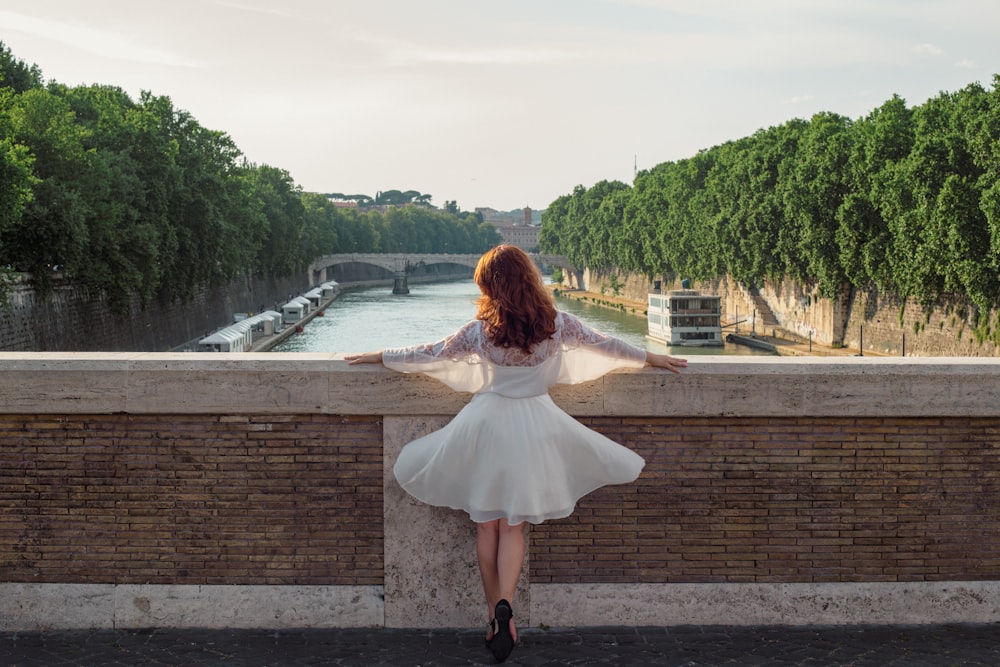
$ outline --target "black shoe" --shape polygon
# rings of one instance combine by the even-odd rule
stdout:
[[[509,602],[503,598],[497,604],[495,608],[495,613],[496,631],[489,643],[489,647],[497,663],[501,663],[505,661],[512,651],[515,644],[513,637],[510,632],[510,621],[513,616],[513,612]]]
[[[488,626],[491,632],[491,635],[489,639],[484,639],[486,648],[487,647],[488,649],[491,645],[493,640],[497,633],[496,619],[494,618],[489,621]]]

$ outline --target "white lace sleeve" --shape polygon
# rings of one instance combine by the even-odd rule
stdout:
[[[434,343],[421,344],[400,348],[388,348],[383,351],[383,364],[390,369],[406,373],[423,373],[444,383],[456,391],[473,392],[477,391],[485,384],[487,371],[479,352],[481,341],[481,322],[471,321],[454,333]]]
[[[557,322],[563,346],[563,361],[558,382],[570,384],[597,379],[612,370],[623,368],[641,368],[645,365],[646,351],[622,340],[596,331],[586,326],[577,317],[561,311]]]

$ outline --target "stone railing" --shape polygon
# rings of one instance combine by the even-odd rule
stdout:
[[[0,628],[199,626],[203,627],[390,626],[471,627],[486,622],[473,549],[474,528],[462,512],[419,505],[400,490],[390,471],[403,444],[446,423],[469,399],[427,378],[348,364],[328,354],[0,354]],[[1000,360],[719,357],[697,357],[681,377],[655,369],[612,373],[600,381],[552,390],[557,403],[587,425],[638,451],[648,463],[635,484],[604,488],[583,499],[571,518],[530,527],[527,565],[515,605],[522,625],[997,622],[1000,608]]]

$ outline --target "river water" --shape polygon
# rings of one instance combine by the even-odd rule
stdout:
[[[392,295],[391,285],[345,290],[325,311],[324,316],[315,318],[298,333],[273,349],[277,352],[331,352],[340,353],[361,352],[435,341],[451,333],[474,317],[479,290],[471,279],[456,281],[412,284],[408,295]],[[557,307],[576,315],[592,328],[623,339],[639,347],[652,351],[687,357],[702,354],[770,354],[764,351],[727,344],[722,348],[670,347],[645,338],[646,324],[643,314],[632,314],[568,299],[557,299]]]

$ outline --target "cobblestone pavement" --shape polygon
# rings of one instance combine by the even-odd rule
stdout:
[[[521,630],[521,642],[505,664],[537,667],[611,665],[618,667],[653,665],[854,665],[859,666],[1000,665],[1000,625],[939,625],[923,626],[778,627],[610,627],[546,630],[534,628]],[[492,657],[483,644],[483,631],[461,630],[333,629],[300,630],[106,630],[0,634],[0,665],[7,667],[63,665],[93,667],[109,665],[286,666],[346,665],[351,666],[447,666],[493,664]]]

